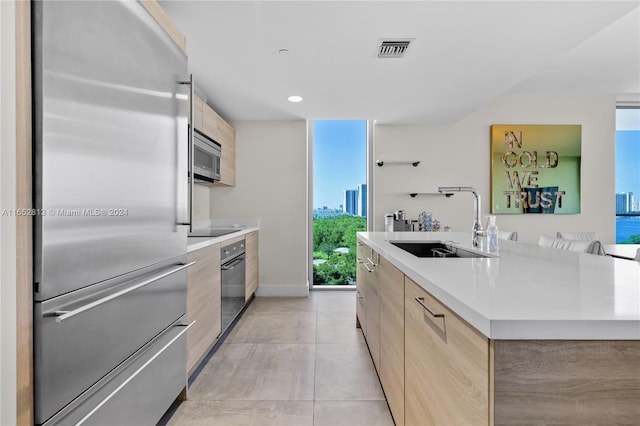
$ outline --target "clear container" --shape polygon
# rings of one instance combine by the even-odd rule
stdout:
[[[424,231],[431,232],[433,229],[433,220],[432,213],[430,212],[425,212],[423,216],[423,219],[422,228]]]
[[[495,223],[496,217],[492,215],[487,216],[489,224],[487,228],[487,247],[489,252],[498,252],[499,248],[498,237],[498,228]]]
[[[394,215],[390,213],[386,213],[388,214],[385,214],[385,231],[389,232],[393,232],[394,222]]]

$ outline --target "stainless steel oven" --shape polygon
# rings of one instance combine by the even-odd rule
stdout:
[[[245,303],[245,239],[221,247],[221,299],[222,331],[224,332],[242,310]]]
[[[194,141],[193,164],[195,181],[201,181],[212,182],[220,180],[221,172],[221,145],[201,132],[195,129],[194,134]]]

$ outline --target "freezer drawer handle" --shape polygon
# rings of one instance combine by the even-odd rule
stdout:
[[[164,346],[148,360],[130,376],[114,390],[103,400],[80,420],[75,426],[79,426],[86,422],[91,416],[103,406],[139,374],[150,364],[184,334],[188,329],[194,325],[196,321],[194,319],[189,325],[182,324],[178,324],[175,326],[186,327],[169,342]],[[185,267],[190,265],[184,265]]]
[[[441,313],[436,313],[424,303],[424,298],[422,297],[415,297],[416,302],[422,306],[426,311],[434,317],[440,317],[444,318],[445,315]]]
[[[86,311],[108,302],[112,300],[136,290],[189,267],[195,264],[195,261],[187,264],[180,265],[167,271],[143,281],[137,284],[92,302],[70,311],[57,311],[53,313],[56,323],[60,323],[65,320]]]

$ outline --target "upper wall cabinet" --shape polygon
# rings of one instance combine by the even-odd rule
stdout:
[[[186,55],[186,38],[156,0],[141,0],[142,6],[148,11],[171,38]]]
[[[195,94],[193,103],[194,109],[193,113],[194,127],[199,130],[203,132],[203,107],[204,103],[203,99],[196,95]]]
[[[235,129],[224,120],[207,104],[199,96],[195,95],[194,100],[194,111],[193,118],[195,128],[199,130],[221,145],[221,180],[215,183],[216,186],[235,186],[236,152],[236,148]]]

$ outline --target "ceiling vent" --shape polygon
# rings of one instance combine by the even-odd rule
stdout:
[[[409,48],[409,46],[413,39],[407,39],[403,40],[381,40],[381,43],[378,48],[377,53],[377,58],[404,58]]]

